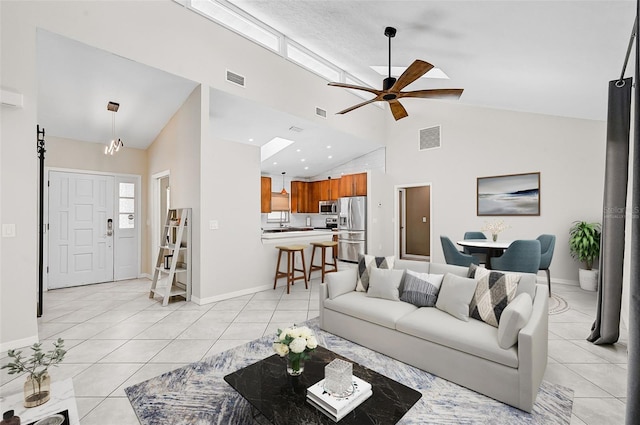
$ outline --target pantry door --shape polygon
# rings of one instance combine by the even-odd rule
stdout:
[[[114,214],[114,176],[49,171],[49,229],[48,288],[52,289],[94,283],[114,281],[114,231],[118,221]]]

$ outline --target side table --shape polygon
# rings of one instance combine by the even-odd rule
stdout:
[[[73,382],[71,378],[61,381],[51,383],[51,399],[43,405],[31,408],[24,407],[23,402],[23,392],[16,393],[0,399],[0,410],[2,412],[13,409],[16,415],[20,417],[21,423],[26,425],[49,416],[68,410],[69,425],[78,425],[80,424],[73,386]]]

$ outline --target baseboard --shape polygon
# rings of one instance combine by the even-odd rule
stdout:
[[[579,281],[575,280],[553,278],[551,280],[552,285],[555,283],[568,285],[573,286],[579,286]],[[547,284],[547,280],[545,276],[538,276],[537,279],[537,283],[543,284]]]
[[[140,274],[139,274],[138,278],[145,278],[149,280],[152,280],[152,278],[151,274],[147,273],[142,273]]]
[[[245,295],[254,294],[254,293],[263,291],[268,289],[272,289],[272,285],[263,285],[255,287],[242,290],[210,297],[203,298],[199,298],[192,295],[191,301],[199,305],[202,305],[225,300]]]
[[[36,335],[34,336],[17,340],[0,343],[0,352],[7,351],[11,349],[17,349],[31,346],[35,343],[39,342],[38,336]]]

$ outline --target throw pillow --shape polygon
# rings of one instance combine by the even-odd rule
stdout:
[[[369,297],[381,298],[395,301],[399,301],[399,286],[404,274],[404,270],[386,269],[372,268],[369,280],[369,286],[366,296]]]
[[[444,311],[457,318],[464,321],[468,321],[469,315],[469,304],[473,296],[477,283],[475,279],[467,278],[448,273],[444,277],[435,306],[440,310]]]
[[[476,274],[477,286],[470,304],[470,316],[478,320],[483,321],[492,326],[498,327],[502,313],[508,304],[514,298],[520,278],[519,274],[490,271],[478,278],[480,269],[476,269]]]
[[[424,273],[418,273],[411,270],[406,270],[404,281],[404,288],[400,300],[410,303],[418,307],[435,307],[438,294],[444,275]]]
[[[473,278],[477,280],[486,275],[491,271],[487,269],[486,268],[472,263],[469,267],[468,273],[467,276],[469,278]]]
[[[508,349],[517,344],[519,331],[527,324],[532,313],[532,301],[531,296],[527,293],[522,293],[511,302],[507,306],[504,310],[498,328],[498,343],[501,348]]]
[[[387,269],[393,269],[395,256],[383,257],[377,257],[370,255],[364,255],[360,254],[358,264],[358,278],[356,286],[356,291],[362,292],[366,292],[368,288],[369,282],[370,271],[372,268]]]
[[[328,295],[330,299],[334,299],[336,297],[355,290],[356,282],[356,268],[352,268],[339,272],[341,273],[329,273],[325,278],[327,283]]]

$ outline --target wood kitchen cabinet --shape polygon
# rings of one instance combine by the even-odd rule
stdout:
[[[271,178],[269,177],[261,176],[261,213],[271,213]]]
[[[358,174],[344,175],[340,178],[339,187],[339,197],[356,196],[367,196],[367,173],[360,173]]]
[[[309,197],[309,183],[301,181],[292,181],[291,184],[291,197],[290,195],[291,202],[290,204],[292,213],[308,213]],[[316,203],[316,209],[318,206]]]

